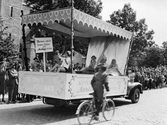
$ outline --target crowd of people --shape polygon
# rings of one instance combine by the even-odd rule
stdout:
[[[52,60],[47,60],[46,63],[46,72],[70,72],[71,70],[71,60],[68,56],[68,58],[62,57],[57,60],[53,62]],[[41,60],[38,58],[36,56],[31,64],[29,62],[29,70],[31,71],[40,72],[44,72],[44,65],[43,60]],[[77,63],[75,64],[73,64],[73,70],[76,71],[80,70],[86,65]]]
[[[18,79],[19,71],[25,70],[26,69],[24,65],[23,64],[21,58],[18,62],[18,59],[17,61],[13,59],[8,59],[4,58],[4,59],[0,61],[0,95],[2,95],[0,102],[5,102],[4,97],[5,94],[8,93],[8,99],[6,103],[13,103],[17,102],[19,98],[23,98],[30,102],[34,99],[32,98],[36,98],[36,96],[19,94],[18,91],[18,87],[19,81]],[[65,55],[63,56],[61,55],[58,61],[52,62],[52,60],[47,60],[46,63],[46,72],[70,72],[71,70],[71,62],[70,55]],[[80,65],[77,63],[73,65],[73,70],[76,74],[78,70],[80,72],[78,73],[92,74],[98,71],[99,69],[102,65],[106,65],[107,57],[106,59],[105,55],[97,65],[96,56],[93,55],[91,58],[90,65],[87,67],[86,68],[84,64]],[[40,60],[38,56],[36,56],[31,64],[29,59],[28,61],[29,71],[36,72],[44,72],[44,64],[42,59]],[[111,73],[113,70],[117,70],[118,72],[118,66],[115,59],[113,59],[111,63],[108,67],[108,69],[107,71]]]
[[[22,94],[18,93],[18,86],[19,82],[18,78],[19,74],[19,71],[25,71],[26,69],[25,65],[23,65],[23,61],[21,59],[11,58],[2,58],[4,59],[0,59],[0,102],[3,102],[8,104],[13,103],[15,103],[19,101],[24,101],[29,102],[33,101],[34,98],[40,98],[39,96],[29,95]],[[71,63],[69,62],[71,61],[70,58],[65,57],[61,56],[61,58],[59,58],[59,61],[56,61],[52,62],[52,60],[47,60],[46,63],[46,72],[70,72]],[[28,65],[29,71],[36,72],[44,72],[44,64],[43,59],[39,59],[39,58],[38,54],[33,60],[34,61],[30,63],[30,61],[28,58]],[[74,71],[80,70],[83,68],[84,64],[80,65],[78,64],[80,63],[77,63],[73,65]],[[5,99],[5,95],[7,95],[8,99],[6,101]],[[67,56],[69,57],[69,55]]]
[[[8,103],[8,104],[11,103],[16,103],[18,94],[18,73],[20,69],[20,65],[19,61],[18,63],[11,61],[13,60],[7,60],[5,57],[4,59],[0,61],[0,94],[1,96],[0,101]],[[6,93],[8,92],[8,98],[7,102],[6,102],[4,98]]]
[[[152,89],[161,88],[166,85],[167,85],[167,67],[165,66],[160,65],[155,68],[151,67],[132,67],[127,70],[127,75],[129,75],[131,81],[134,82],[140,82],[142,84],[143,90]]]

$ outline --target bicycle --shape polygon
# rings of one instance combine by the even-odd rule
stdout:
[[[77,118],[78,121],[80,125],[86,124],[89,125],[92,121],[93,119],[94,121],[94,116],[96,115],[94,115],[96,111],[95,104],[95,97],[92,95],[95,93],[90,93],[88,94],[93,96],[93,98],[92,99],[83,101],[78,107],[76,112]],[[106,97],[106,95],[107,93],[104,94],[104,99],[101,106],[102,108],[102,113],[103,117],[106,121],[110,121],[113,117],[115,112],[115,105],[114,101]]]

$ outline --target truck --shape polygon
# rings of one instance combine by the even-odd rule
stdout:
[[[53,32],[69,35],[71,34],[71,38],[73,41],[73,35],[80,40],[89,42],[88,50],[86,58],[86,66],[88,66],[90,62],[92,55],[95,55],[97,59],[97,62],[99,62],[102,56],[106,56],[108,65],[110,64],[112,59],[116,59],[120,73],[124,75],[118,76],[109,76],[109,86],[110,90],[107,95],[108,97],[113,98],[123,97],[130,100],[134,103],[138,103],[141,94],[143,93],[141,83],[137,82],[130,82],[128,77],[126,74],[127,64],[130,50],[132,42],[133,33],[91,16],[78,10],[74,8],[64,8],[66,9],[61,9],[44,12],[37,13],[33,14],[23,15],[22,20],[23,32],[25,27],[33,27],[34,25]],[[70,103],[77,104],[84,100],[92,97],[88,94],[93,91],[90,83],[93,76],[93,74],[88,74],[66,73],[40,72],[21,71],[19,73],[19,93],[41,96],[43,99],[43,103],[58,106],[62,106],[72,104]]]

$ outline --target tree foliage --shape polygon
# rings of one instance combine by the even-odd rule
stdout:
[[[146,20],[144,19],[140,19],[138,22],[136,19],[136,11],[135,11],[132,9],[130,4],[125,4],[122,10],[114,11],[110,16],[110,20],[106,21],[120,27],[129,31],[133,32],[133,34],[134,34],[132,39],[133,41],[131,47],[130,55],[129,58],[129,62],[128,62],[130,66],[134,64],[134,60],[139,60],[135,58],[141,58],[142,54],[147,46],[151,46],[156,43],[153,41],[153,37],[154,31],[152,30],[149,31],[148,29],[148,25],[146,24]]]
[[[163,58],[163,62],[166,66],[167,64],[167,41],[164,41],[162,44],[162,52],[161,56],[162,54],[161,58]]]
[[[145,53],[144,60],[142,62],[143,64],[142,65],[146,67],[155,67],[164,63],[162,62],[164,61],[162,57],[162,52],[163,54],[162,49],[158,46],[150,46],[152,47],[147,47]]]
[[[9,34],[6,32],[7,28],[8,27],[4,27],[0,32],[0,57],[1,59],[5,57],[12,58],[14,56],[18,56],[19,52],[19,48],[18,50],[19,47],[15,44],[14,43],[14,39],[12,39],[11,34]]]
[[[33,12],[45,10],[50,10],[63,8],[67,7],[71,7],[71,0],[26,0],[26,3],[27,5],[32,7],[32,11],[30,12]],[[88,14],[98,18],[102,18],[98,15],[101,13],[102,8],[102,4],[101,0],[95,1],[97,0],[73,0],[74,2],[74,6],[75,8]]]

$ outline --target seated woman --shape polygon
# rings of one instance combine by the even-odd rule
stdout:
[[[53,68],[50,69],[50,72],[68,72],[69,68],[70,64],[71,66],[71,62],[70,55],[71,57],[70,52],[67,51],[63,54],[65,55],[62,55],[58,53],[59,61],[56,63],[55,64],[53,67]]]
[[[115,59],[112,59],[111,63],[106,72],[107,73],[110,75],[115,76],[121,76],[122,75],[118,69],[118,65]]]
[[[58,62],[55,62],[54,66],[48,71],[51,72],[59,72],[60,70],[61,69],[65,71],[65,68],[64,70],[62,66],[61,68],[62,63],[62,59],[61,61],[60,57]],[[59,70],[58,71],[58,69],[59,69]]]
[[[100,67],[105,65],[107,68],[107,62],[106,64],[107,58],[105,55],[100,61],[100,63],[96,66],[95,70],[97,73]]]
[[[91,58],[90,65],[89,66],[82,69],[81,70],[82,73],[89,74],[95,73],[96,61],[96,56],[93,55]],[[80,72],[79,71],[79,73],[80,73]]]

